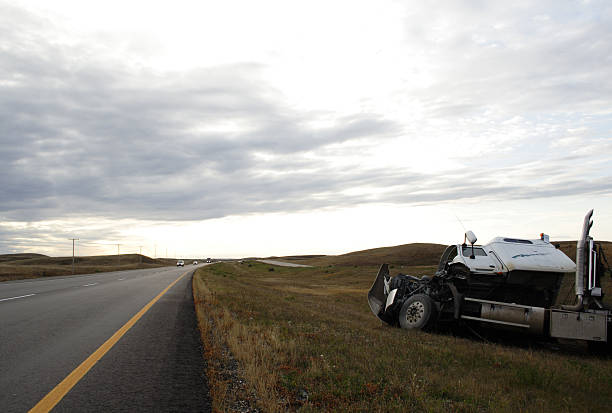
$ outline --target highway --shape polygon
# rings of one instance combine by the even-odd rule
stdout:
[[[0,283],[0,412],[10,412],[41,411],[73,412],[142,411],[210,411],[210,401],[205,376],[205,368],[193,305],[191,277],[195,265],[183,268],[171,267]]]

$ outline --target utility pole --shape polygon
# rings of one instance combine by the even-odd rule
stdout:
[[[143,246],[139,246],[140,251],[139,258],[140,264],[142,264],[142,250]]]
[[[155,249],[154,247],[155,251],[154,254],[154,258],[157,258],[157,244],[155,244]]]
[[[118,258],[118,265],[120,265],[120,245],[122,244],[115,244],[117,245],[117,249],[118,253],[117,252]]]
[[[166,246],[166,254],[165,255],[167,259],[168,257],[168,250]]]
[[[75,241],[80,240],[76,238],[72,238],[68,240],[72,240],[72,273],[74,276],[75,272]]]

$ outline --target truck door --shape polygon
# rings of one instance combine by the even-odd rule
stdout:
[[[485,251],[482,247],[462,246],[461,249],[461,254],[463,258],[463,262],[469,267],[472,272],[481,273],[497,273],[502,272],[501,263],[485,252]]]

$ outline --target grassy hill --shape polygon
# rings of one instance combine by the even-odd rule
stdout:
[[[280,257],[270,257],[282,260],[318,266],[332,265],[349,266],[375,266],[385,263],[398,265],[419,266],[430,266],[437,265],[441,256],[447,245],[428,243],[413,243],[395,246],[385,247],[363,250],[335,256],[319,255],[290,256]],[[560,250],[573,260],[575,260],[576,254],[576,247],[577,241],[560,241],[552,243],[559,246]],[[601,245],[606,256],[612,264],[612,242],[606,241],[595,241]]]
[[[440,257],[447,245],[428,243],[413,243],[395,246],[385,247],[363,250],[335,256],[298,256],[280,257],[280,259],[295,262],[318,266],[332,265],[349,266],[375,266],[385,263],[400,265],[422,266],[437,265]]]
[[[29,259],[36,258],[42,258],[47,257],[46,255],[33,253],[17,253],[15,254],[1,254],[0,257],[0,263],[12,262]]]
[[[0,256],[0,281],[53,276],[63,276],[73,274],[72,263],[72,257],[50,257],[40,254],[8,254]],[[124,254],[119,256],[115,255],[75,257],[74,274],[82,274],[158,267],[174,265],[176,261],[167,259],[155,259],[137,254]]]
[[[577,241],[561,241],[559,242],[553,242],[553,244],[559,245],[559,249],[565,253],[570,258],[575,261],[576,257],[576,253]],[[595,241],[602,246],[605,255],[608,259],[608,260],[612,265],[612,242],[606,241]]]
[[[89,256],[84,256],[76,257],[75,261],[78,265],[95,266],[102,266],[122,264],[135,264],[139,263],[156,264],[162,264],[165,262],[138,254],[123,254],[121,255]],[[39,256],[12,262],[12,264],[17,265],[72,265],[72,257],[57,257]]]

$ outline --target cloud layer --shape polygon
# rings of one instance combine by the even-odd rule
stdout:
[[[404,10],[392,24],[400,28],[401,37],[380,45],[380,53],[367,57],[389,65],[382,70],[363,75],[363,91],[355,84],[355,106],[339,110],[320,95],[320,104],[305,108],[294,91],[271,78],[273,61],[245,60],[171,72],[133,63],[123,52],[113,53],[113,37],[105,34],[80,40],[45,16],[0,3],[0,216],[6,222],[37,222],[78,217],[164,221],[198,220],[264,212],[291,212],[380,202],[416,205],[473,200],[527,199],[575,195],[610,195],[612,191],[612,89],[612,13],[606,3],[528,4],[474,8],[469,3],[443,2],[437,7]],[[146,41],[134,45],[130,52],[154,53]],[[329,102],[342,102],[342,97],[329,95]],[[325,85],[330,78],[308,79]],[[14,238],[7,229],[0,238]]]

